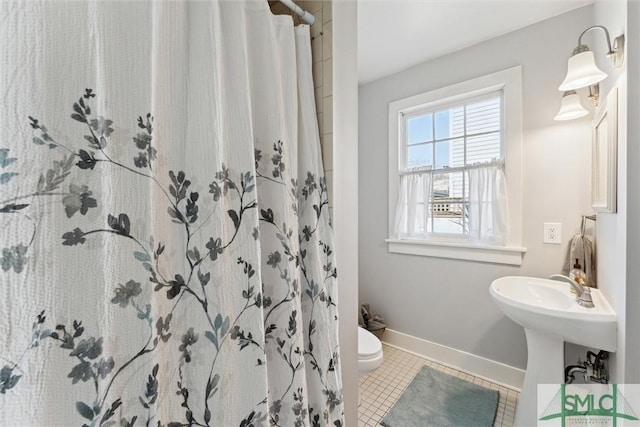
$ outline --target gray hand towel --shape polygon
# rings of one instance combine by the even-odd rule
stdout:
[[[562,273],[568,275],[574,264],[577,258],[588,279],[588,285],[592,287],[596,287],[596,270],[593,246],[593,242],[588,237],[578,234],[572,238],[568,248],[566,261],[565,261]]]

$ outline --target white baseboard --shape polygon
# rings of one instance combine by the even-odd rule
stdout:
[[[524,379],[525,371],[521,369],[469,353],[389,329],[385,330],[383,341],[386,344],[459,370],[501,385],[517,390],[521,389]]]

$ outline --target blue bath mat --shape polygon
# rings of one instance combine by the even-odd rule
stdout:
[[[487,389],[428,367],[424,366],[416,376],[384,419],[381,424],[386,427],[492,427],[496,414],[499,395],[497,391]]]

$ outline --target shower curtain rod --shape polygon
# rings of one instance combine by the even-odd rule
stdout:
[[[279,0],[281,3],[293,11],[297,15],[307,24],[311,26],[315,21],[315,16],[312,14],[306,11],[296,4],[295,4],[293,0]]]

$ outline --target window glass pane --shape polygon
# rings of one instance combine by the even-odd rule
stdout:
[[[450,132],[450,119],[449,121],[450,114],[449,110],[444,110],[435,113],[435,139],[444,139],[449,138]]]
[[[501,136],[499,132],[496,132],[482,135],[467,137],[467,164],[471,164],[489,161],[493,159],[498,159],[502,158],[501,151]]]
[[[456,234],[465,234],[464,230],[465,226],[464,224],[466,220],[463,217],[463,203],[450,203],[446,201],[431,204],[431,211],[433,215],[433,233]]]
[[[434,173],[432,177],[433,183],[432,195],[431,196],[433,200],[444,198],[448,198],[450,193],[450,174],[446,173]]]
[[[465,155],[464,138],[459,138],[457,139],[449,140],[450,160],[449,167],[461,167],[465,165]]]
[[[463,185],[466,183],[463,177],[464,172],[460,171],[462,172],[457,172],[449,174],[449,197],[452,198],[460,199],[466,196],[468,192],[463,191]],[[461,200],[456,200],[457,203]]]
[[[450,122],[451,126],[450,131],[450,136],[452,137],[463,136],[465,128],[464,117],[464,106],[459,106],[457,107],[453,107],[449,109],[450,115]]]
[[[442,168],[449,167],[450,163],[450,149],[451,145],[449,141],[443,141],[435,144],[435,168],[438,169]]]
[[[407,144],[409,145],[424,142],[433,141],[433,119],[431,114],[428,115],[411,118],[407,120]]]
[[[460,172],[444,173],[433,173],[433,184],[432,201],[444,198],[455,198],[454,202],[460,203],[462,198],[467,193],[463,193],[463,184],[464,180],[463,177],[464,171],[458,171]]]
[[[433,144],[429,143],[415,146],[409,146],[407,149],[407,160],[406,167],[409,168],[422,167],[429,166],[433,167]]]
[[[463,208],[466,202],[465,198],[466,192],[462,193],[466,184],[463,178],[464,172],[459,172],[434,174],[433,179],[433,192],[431,202],[431,214],[433,217],[433,228],[432,232],[436,233],[457,234],[464,234],[466,225],[466,220]]]
[[[501,121],[501,116],[500,112],[501,108],[501,98],[498,96],[468,104],[466,107],[466,131],[468,135],[480,133],[497,131],[500,129]]]

